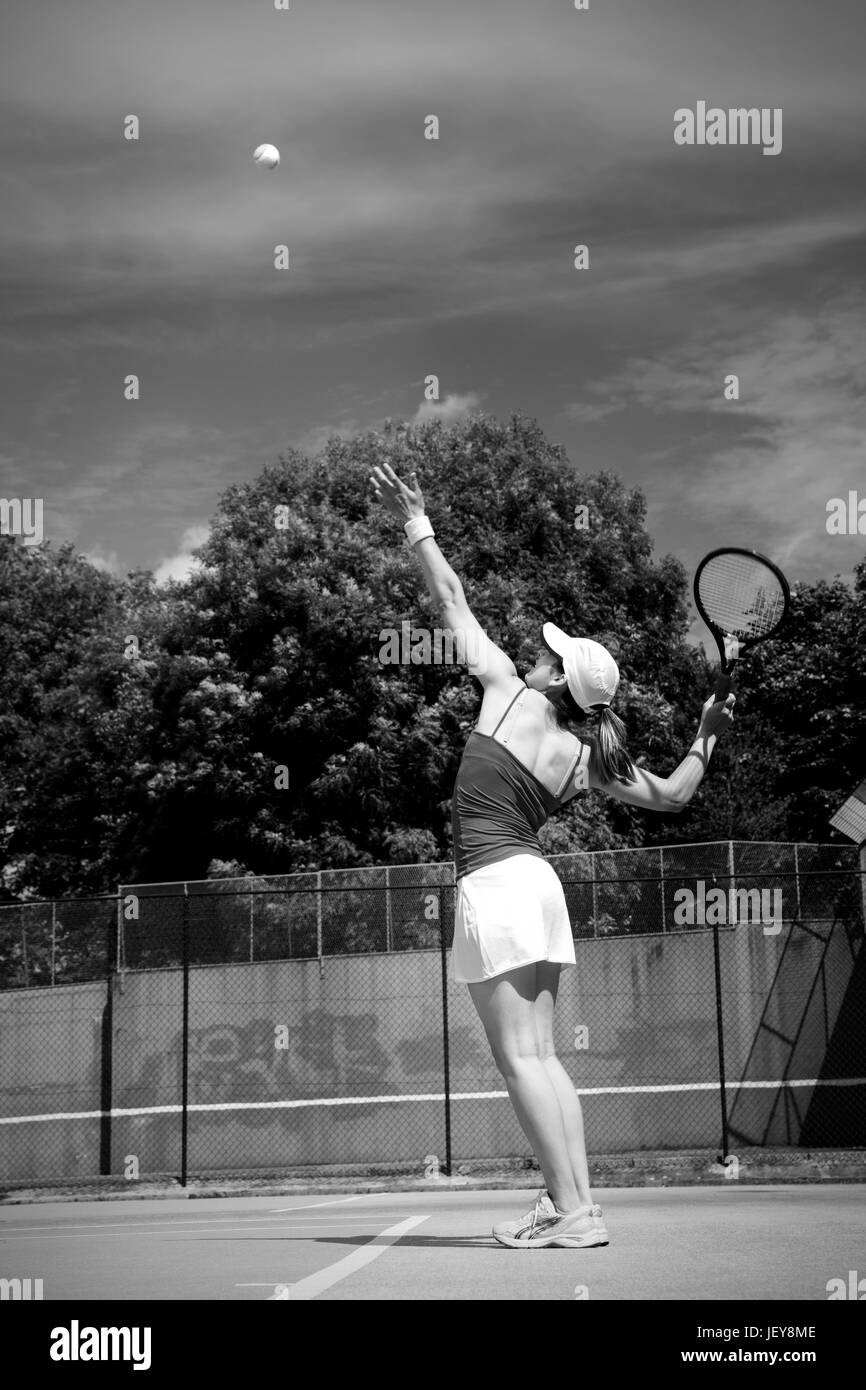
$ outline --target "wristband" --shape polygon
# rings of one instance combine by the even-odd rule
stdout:
[[[412,518],[403,525],[408,541],[412,546],[420,540],[433,537],[435,534],[429,519],[426,515]]]

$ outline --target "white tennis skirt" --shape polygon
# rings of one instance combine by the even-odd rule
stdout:
[[[451,958],[451,978],[456,982],[474,984],[527,964],[544,960],[572,966],[576,963],[572,931],[562,883],[547,860],[528,854],[517,854],[463,876],[458,882],[455,909],[454,937]]]

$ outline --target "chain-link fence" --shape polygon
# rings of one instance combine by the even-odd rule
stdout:
[[[456,896],[451,862],[168,885],[122,886],[115,898],[0,906],[0,1180],[17,1182],[114,1174],[130,1177],[279,1172],[331,1165],[384,1165],[430,1173],[472,1159],[528,1154],[466,987],[450,982],[447,968]],[[866,992],[862,951],[864,882],[853,847],[723,843],[552,857],[566,891],[576,941],[577,969],[563,971],[556,1019],[558,1052],[583,1099],[590,1152],[771,1144],[866,1145]]]
[[[0,1179],[79,1176],[111,1172],[111,1059],[113,1039],[111,978],[118,934],[118,900],[115,896],[48,903],[21,903],[0,905]]]

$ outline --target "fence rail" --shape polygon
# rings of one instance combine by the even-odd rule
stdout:
[[[298,874],[119,886],[117,894],[88,899],[0,904],[0,990],[72,983],[103,977],[109,969],[158,968],[180,964],[176,904],[185,892],[197,901],[190,911],[194,961],[204,963],[321,958],[333,955],[438,949],[442,905],[451,903],[455,866],[449,862],[330,870]],[[681,845],[550,856],[550,861],[563,881],[575,936],[579,940],[682,930],[676,895],[693,881],[714,887],[725,881],[738,891],[764,888],[780,892],[785,922],[817,909],[803,886],[811,882],[813,898],[821,874],[858,871],[858,852],[853,846],[724,841],[690,846]]]
[[[455,895],[451,864],[370,871],[326,871],[282,880],[173,885],[170,892],[131,887],[98,899],[0,907],[0,1180],[31,1180],[94,1176],[274,1171],[328,1164],[387,1164],[447,1173],[463,1160],[527,1154],[467,991],[447,974]],[[863,953],[865,876],[846,847],[726,844],[700,847],[555,857],[574,925],[578,969],[563,972],[556,1023],[558,1052],[584,1101],[593,1152],[718,1146],[720,1154],[760,1144],[866,1145],[866,957]]]

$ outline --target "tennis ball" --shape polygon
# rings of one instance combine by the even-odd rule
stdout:
[[[280,162],[280,154],[276,147],[270,144],[262,144],[255,149],[253,157],[258,168],[267,170],[271,170],[277,167]]]

